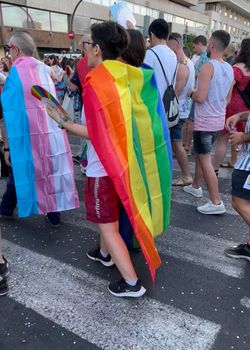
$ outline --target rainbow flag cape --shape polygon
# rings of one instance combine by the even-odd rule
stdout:
[[[65,131],[60,129],[57,125],[47,114],[45,107],[42,102],[35,98],[31,94],[31,87],[34,85],[39,85],[46,89],[54,96],[56,96],[54,85],[49,75],[49,67],[45,65],[41,62],[31,57],[20,57],[14,62],[9,75],[5,83],[1,98],[5,122],[9,143],[10,152],[17,197],[18,213],[19,217],[26,217],[35,214],[45,214],[49,212],[62,211],[72,209],[79,207],[78,195],[75,187],[72,156],[67,136]]]
[[[87,126],[91,141],[105,169],[112,180],[125,210],[133,227],[135,235],[139,243],[148,264],[153,281],[155,277],[155,271],[160,265],[160,258],[154,243],[154,237],[164,232],[170,224],[170,208],[172,161],[171,145],[169,137],[169,132],[162,102],[159,95],[153,69],[136,68],[117,61],[111,61],[107,60],[89,73],[87,77],[83,97]]]

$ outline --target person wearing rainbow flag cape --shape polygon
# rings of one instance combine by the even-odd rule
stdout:
[[[94,251],[90,251],[86,254],[93,260],[102,262],[106,266],[116,265],[122,276],[122,280],[109,284],[110,294],[120,297],[140,297],[147,291],[138,278],[130,258],[128,250],[119,232],[118,226],[120,201],[125,209],[150,270],[153,281],[156,270],[160,265],[161,261],[153,239],[168,228],[170,220],[170,194],[171,188],[172,158],[168,127],[163,107],[156,83],[153,70],[134,67],[117,60],[121,57],[128,44],[127,32],[117,23],[111,21],[91,25],[91,36],[87,44],[88,65],[93,68],[86,78],[83,99],[86,121],[86,125],[78,125],[64,119],[59,110],[48,104],[47,109],[48,114],[57,122],[59,126],[81,137],[89,139],[87,156],[88,164],[86,169],[85,200],[87,219],[95,223],[99,226],[101,237],[100,247]]]

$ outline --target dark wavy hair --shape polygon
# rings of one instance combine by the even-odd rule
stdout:
[[[246,38],[242,40],[240,50],[238,55],[236,56],[233,64],[240,63],[244,63],[247,70],[250,70],[250,38]]]
[[[124,28],[120,25],[112,21],[104,21],[106,22],[93,24],[91,27],[91,35],[93,43],[99,45],[102,52],[102,56],[103,60],[108,60],[106,59],[114,60],[121,57],[128,44],[128,37],[126,32]]]
[[[146,51],[146,47],[145,40],[142,34],[139,30],[132,29],[128,29],[127,31],[129,38],[129,42],[128,47],[127,47],[122,55],[122,59],[128,64],[136,67],[140,67],[142,64],[144,60]]]

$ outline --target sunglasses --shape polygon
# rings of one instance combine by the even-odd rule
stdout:
[[[14,48],[18,49],[15,45],[11,44],[10,45],[8,44],[4,44],[3,46],[6,51],[10,51],[10,49],[16,49]]]

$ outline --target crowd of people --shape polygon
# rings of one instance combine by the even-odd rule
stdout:
[[[38,61],[35,57],[36,47],[32,38],[25,32],[14,33],[8,44],[13,66],[10,70],[10,59],[2,59],[0,65],[0,83],[3,87],[2,98],[3,114],[7,131],[4,137],[4,159],[9,169],[7,188],[1,202],[1,216],[12,217],[17,204],[18,210],[27,213],[19,216],[28,216],[34,214],[45,214],[52,225],[60,225],[60,211],[77,208],[78,200],[73,179],[72,160],[65,129],[83,139],[78,155],[73,156],[74,161],[83,161],[86,174],[85,192],[86,219],[98,225],[100,232],[100,245],[87,253],[88,258],[109,267],[115,265],[122,275],[122,279],[109,285],[109,292],[115,296],[140,297],[147,291],[135,272],[126,242],[120,233],[119,222],[121,208],[129,199],[123,197],[117,177],[106,165],[106,159],[96,145],[95,134],[106,139],[91,123],[91,113],[99,117],[101,131],[102,115],[112,113],[108,107],[108,95],[117,101],[117,94],[128,93],[127,102],[133,99],[133,93],[140,97],[142,87],[124,70],[127,65],[133,66],[136,72],[154,72],[159,94],[154,98],[161,106],[151,104],[151,110],[146,112],[152,117],[161,107],[164,112],[163,100],[169,87],[173,85],[178,102],[178,117],[174,126],[167,128],[163,122],[158,132],[165,135],[165,141],[170,137],[173,153],[180,167],[180,176],[172,181],[172,186],[180,186],[187,195],[202,197],[204,183],[207,189],[210,201],[197,207],[198,212],[205,215],[220,215],[225,213],[226,209],[219,192],[218,175],[220,167],[234,167],[232,178],[232,205],[249,227],[249,242],[224,250],[229,257],[250,259],[250,55],[250,39],[244,39],[237,51],[230,41],[230,34],[223,30],[214,31],[208,39],[200,34],[193,42],[193,57],[185,46],[182,34],[170,32],[166,20],[156,19],[150,25],[148,31],[150,45],[147,49],[145,37],[136,29],[125,29],[111,21],[92,25],[90,33],[81,38],[82,59],[60,59],[52,55]],[[22,81],[22,71],[28,64],[30,71],[30,85],[41,85],[46,88],[54,84],[52,91],[64,108],[71,115],[72,120],[65,119],[60,111],[49,104],[38,113],[34,102],[29,102],[38,117],[46,119],[46,124],[41,132],[41,141],[50,146],[50,159],[46,164],[46,176],[53,179],[50,184],[40,181],[41,173],[40,165],[35,160],[32,164],[34,178],[28,179],[32,188],[24,196],[21,182],[17,175],[13,136],[16,132],[12,119],[18,120],[20,113],[29,114],[26,110],[20,111],[20,107],[13,102],[11,112],[8,107],[10,90],[15,95],[21,88],[20,99],[28,99],[27,81]],[[8,293],[8,263],[2,254],[0,242],[0,296]],[[149,247],[136,235],[146,259],[154,259],[154,268],[158,267],[158,255],[151,256]],[[121,91],[114,91],[105,69],[121,84],[122,79],[116,76],[118,72],[128,86],[122,86]],[[57,149],[52,152],[48,139],[43,134],[49,130],[50,139],[64,147],[63,157]],[[51,199],[45,204],[37,186],[53,187],[53,191],[46,193]],[[130,121],[131,114],[122,103],[116,103],[118,119],[120,106],[126,119]],[[95,71],[103,77],[102,92],[94,85]],[[192,177],[188,158],[193,152],[195,156],[195,173]],[[30,166],[30,155],[23,149],[24,158],[28,160],[17,170],[25,172],[24,166]],[[102,97],[103,105],[94,106],[93,102],[98,94]],[[136,218],[127,213],[136,234]],[[231,150],[231,160],[225,160],[229,141]],[[13,78],[22,82],[14,86],[7,83]],[[145,135],[152,133],[145,121]],[[143,112],[135,109],[134,113],[143,118]],[[134,137],[140,137],[138,130],[133,127]],[[145,174],[152,170],[147,162]],[[127,137],[120,132],[121,143]],[[23,130],[32,136],[32,129]],[[171,191],[166,181],[165,191]],[[61,166],[62,156],[67,165]],[[54,190],[57,194],[56,199],[51,195]],[[31,137],[31,149],[35,148]],[[106,132],[113,134],[112,127]],[[123,153],[121,162],[126,160]],[[114,153],[114,148],[106,151]],[[64,175],[66,167],[68,176]],[[170,111],[165,111],[168,116]]]

